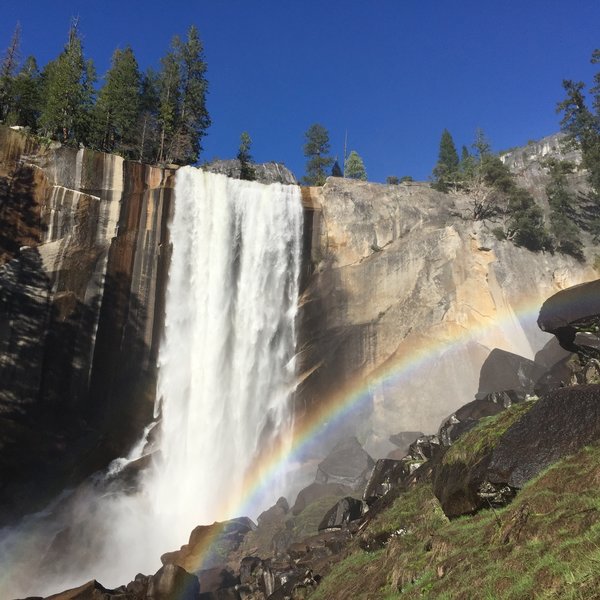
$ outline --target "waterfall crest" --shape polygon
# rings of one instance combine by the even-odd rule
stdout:
[[[291,444],[292,422],[291,399],[295,384],[296,319],[301,252],[302,210],[298,186],[240,181],[186,166],[176,173],[175,213],[170,228],[173,251],[167,288],[165,333],[159,354],[159,372],[155,415],[159,419],[158,438],[150,426],[128,457],[114,461],[106,473],[94,477],[74,490],[65,494],[44,512],[26,518],[19,526],[0,531],[0,597],[56,593],[95,578],[110,588],[129,582],[138,572],[153,574],[160,566],[160,555],[185,544],[193,527],[243,514],[254,517],[286,491],[284,480],[268,481],[268,494],[249,505],[244,483],[250,470],[266,456]],[[127,468],[150,452],[144,438],[155,437],[151,466],[141,473],[137,490],[127,489]]]

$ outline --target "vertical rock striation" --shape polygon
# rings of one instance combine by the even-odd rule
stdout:
[[[8,484],[0,488],[0,523],[12,514],[39,507],[48,497],[123,452],[151,416],[154,397],[156,356],[162,323],[164,282],[170,255],[166,226],[172,203],[173,172],[126,161],[119,157],[85,150],[46,145],[6,128],[0,128],[0,479]]]

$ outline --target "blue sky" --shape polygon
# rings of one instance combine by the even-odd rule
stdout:
[[[559,118],[555,113],[556,102],[562,98],[561,80],[567,78],[590,81],[595,67],[588,61],[593,49],[600,46],[600,2],[596,0],[508,0],[498,1],[388,0],[304,1],[277,0],[115,1],[5,1],[0,22],[0,47],[6,48],[17,20],[22,26],[22,55],[34,54],[42,65],[58,54],[65,43],[70,17],[78,14],[86,53],[95,61],[99,75],[107,70],[113,49],[131,44],[141,67],[157,66],[174,33],[184,34],[190,24],[196,24],[204,41],[210,89],[208,104],[213,124],[205,141],[204,159],[233,157],[238,147],[240,133],[247,129],[253,140],[253,154],[256,161],[279,160],[301,177],[305,162],[302,152],[305,131],[313,122],[321,122],[330,132],[333,154],[343,155],[344,133],[348,130],[348,147],[362,155],[371,181],[384,181],[389,174],[427,179],[436,160],[441,131],[448,127],[458,145],[471,143],[475,128],[482,127],[498,151],[557,131]]]

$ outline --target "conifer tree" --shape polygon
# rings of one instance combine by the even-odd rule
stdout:
[[[159,106],[158,115],[158,121],[160,129],[160,135],[157,160],[160,162],[171,162],[172,155],[171,150],[177,124],[177,116],[179,103],[180,87],[180,74],[175,53],[171,51],[164,56],[161,60],[162,67],[158,81]]]
[[[240,146],[237,154],[237,158],[240,164],[240,179],[245,180],[255,180],[256,176],[255,171],[252,165],[252,158],[250,153],[250,149],[252,141],[248,133],[243,131],[240,137]]]
[[[56,138],[65,143],[87,143],[90,133],[90,115],[94,99],[95,70],[91,61],[84,58],[82,44],[77,29],[77,24],[73,23],[70,30],[68,43],[58,58],[47,65],[43,73],[44,104],[40,116],[40,127],[48,136]]]
[[[440,141],[438,160],[433,171],[434,182],[432,186],[439,191],[446,192],[449,190],[452,183],[456,184],[458,173],[459,159],[454,142],[451,135],[447,129],[444,129]]]
[[[364,164],[361,158],[356,151],[352,150],[349,155],[346,161],[345,165],[344,174],[346,178],[356,179],[361,180],[367,180],[367,175]]]
[[[327,156],[330,149],[328,129],[317,123],[310,126],[305,135],[304,155],[308,160],[306,166],[306,174],[303,179],[304,185],[315,186],[319,186],[325,184],[327,169],[334,163],[333,158]]]
[[[15,75],[19,60],[19,56],[20,34],[21,30],[19,22],[17,23],[10,43],[6,51],[0,66],[0,121],[4,122],[13,107],[13,98],[14,92],[13,88]]]
[[[6,120],[10,125],[17,125],[29,127],[34,131],[37,127],[41,107],[40,80],[40,76],[35,58],[30,55],[25,61],[21,69],[14,79],[12,89],[12,105]]]
[[[136,158],[141,162],[143,161],[154,162],[158,160],[158,147],[160,134],[159,130],[158,117],[160,101],[159,97],[158,76],[152,69],[148,69],[141,79],[140,100],[140,112],[137,131],[137,154]]]
[[[336,177],[343,177],[343,173],[338,161],[336,157],[331,172],[331,176]]]
[[[95,111],[95,146],[103,151],[110,152],[117,152],[128,157],[134,156],[140,112],[141,94],[141,77],[135,57],[131,48],[127,47],[123,50],[117,49],[113,54],[111,67],[105,77],[105,83],[99,93]]]

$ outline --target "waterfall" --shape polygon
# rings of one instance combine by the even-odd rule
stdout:
[[[292,422],[291,399],[295,384],[296,319],[301,251],[302,213],[299,187],[234,180],[187,166],[177,171],[174,214],[170,229],[173,250],[167,289],[165,332],[160,350],[156,408],[158,438],[151,426],[126,459],[117,459],[104,476],[93,478],[41,513],[26,518],[18,527],[0,531],[0,597],[55,593],[94,578],[110,588],[130,581],[138,572],[153,574],[160,566],[160,555],[185,544],[193,527],[244,514],[253,518],[286,491],[284,476],[267,481],[266,495],[247,503],[247,474],[274,452],[283,452],[291,444]],[[148,452],[144,442],[150,434],[155,439],[150,467],[143,472],[137,490],[124,490],[118,476],[128,465]]]
[[[162,417],[161,465],[156,469],[151,495],[157,514],[169,514],[169,526],[185,536],[196,523],[232,517],[223,506],[235,511],[240,508],[232,497],[241,499],[244,476],[263,452],[290,439],[292,414],[289,406],[295,375],[296,318],[300,261],[302,213],[298,187],[275,184],[267,186],[254,182],[242,181],[188,167],[177,172],[176,209],[171,228],[173,251],[167,292],[165,334],[159,357],[159,375],[156,413]]]

